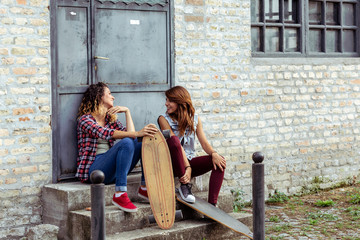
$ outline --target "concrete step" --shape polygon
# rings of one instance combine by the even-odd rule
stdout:
[[[114,234],[107,234],[106,237],[107,240],[134,240],[138,239],[147,240],[170,240],[177,239],[175,240],[186,239],[203,239],[210,240],[214,239],[235,240],[233,239],[241,240],[250,239],[245,236],[241,234],[235,232],[218,223],[208,219],[201,218],[199,219],[190,219],[182,221],[175,222],[174,226],[168,230],[162,230],[157,226],[153,226],[141,229],[138,229],[130,231],[125,231],[120,233]],[[246,225],[251,229],[250,226],[252,223],[252,215],[248,213],[231,213],[232,216],[240,221]]]
[[[45,185],[42,189],[43,220],[44,224],[51,224],[59,227],[59,239],[63,239],[68,240],[72,239],[69,229],[69,224],[71,224],[69,216],[70,211],[80,210],[91,206],[91,199],[90,190],[91,184],[86,184],[79,182],[68,182],[64,183],[61,183]],[[128,194],[131,199],[136,202],[141,200],[137,195],[137,191],[140,184],[141,177],[140,174],[128,175]],[[105,185],[105,205],[111,205],[112,197],[115,190],[113,185]]]
[[[152,213],[150,205],[147,203],[135,203],[139,210],[135,213],[128,213],[121,210],[114,205],[110,205],[105,207],[105,218],[106,234],[115,234],[120,232],[132,230],[139,229],[153,225],[148,222],[148,216]],[[71,223],[69,227],[71,234],[73,240],[83,240],[90,239],[91,235],[91,211],[84,210],[71,211],[69,215],[70,221]]]
[[[51,224],[59,227],[59,239],[89,239],[91,220],[91,212],[84,209],[91,206],[91,201],[90,190],[91,184],[85,184],[78,182],[68,182],[66,183],[50,184],[43,187],[42,197],[43,207],[43,220],[44,224]],[[152,227],[148,222],[148,215],[152,213],[151,209],[149,204],[140,203],[143,201],[137,195],[137,191],[140,184],[140,174],[133,174],[128,176],[128,195],[135,205],[139,207],[139,211],[135,214],[125,213],[113,206],[111,202],[114,191],[114,185],[105,185],[106,225],[108,234],[114,234],[125,230],[127,231]],[[218,207],[226,212],[232,212],[232,197],[230,193],[221,193],[219,196]],[[198,214],[190,209],[182,207],[184,219],[194,219],[199,218]],[[197,187],[195,182],[193,190],[195,196],[207,200],[207,192],[197,192],[201,189]],[[177,209],[181,208],[178,202]],[[79,237],[74,238],[77,232]]]
[[[111,204],[105,207],[106,234],[115,234],[121,232],[145,228],[156,225],[157,224],[150,224],[147,217],[152,214],[152,211],[149,203],[141,203],[133,201],[138,208],[138,212],[134,213],[127,213],[119,209]],[[68,231],[71,233],[72,239],[81,240],[88,239],[90,238],[91,220],[91,211],[84,209],[80,209],[82,210],[70,211],[69,216],[69,220],[70,222]],[[231,195],[223,193],[219,195],[219,207],[226,212],[231,212],[232,208],[228,207],[233,205]],[[189,208],[177,202],[176,209],[181,209],[184,217],[184,219],[201,219],[203,216]],[[196,198],[207,199],[207,192],[195,192]]]

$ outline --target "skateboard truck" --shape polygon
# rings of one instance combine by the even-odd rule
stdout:
[[[181,210],[176,210],[175,213],[175,221],[178,221],[183,219],[183,215]],[[152,214],[148,216],[149,223],[151,224],[156,223],[156,222],[155,218],[153,214]]]

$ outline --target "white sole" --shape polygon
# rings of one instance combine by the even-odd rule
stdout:
[[[183,201],[190,203],[195,203],[195,196],[194,199],[193,201],[186,200],[183,194],[182,193],[181,189],[179,188],[178,190]]]
[[[137,208],[135,209],[128,209],[123,207],[116,203],[117,202],[112,201],[113,204],[122,210],[126,212],[128,212],[132,213],[137,212],[138,209]]]

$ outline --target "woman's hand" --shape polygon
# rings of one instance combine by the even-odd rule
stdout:
[[[115,107],[110,107],[112,108],[108,109],[107,113],[111,114],[120,113],[127,112],[130,110],[126,107],[122,106],[113,106]]]
[[[155,125],[153,124],[149,124],[144,127],[144,128],[137,132],[136,137],[140,137],[147,136],[153,137],[157,131],[159,131]]]
[[[224,157],[220,155],[216,152],[215,152],[211,154],[214,168],[216,171],[217,167],[219,167],[221,171],[225,171],[224,170],[226,167],[226,161]]]
[[[191,178],[191,171],[192,171],[191,167],[187,167],[185,171],[185,173],[179,180],[182,184],[186,184],[190,182]]]

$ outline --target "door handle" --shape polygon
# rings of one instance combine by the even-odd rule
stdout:
[[[94,59],[109,60],[109,58],[105,57],[98,56],[94,56]]]

